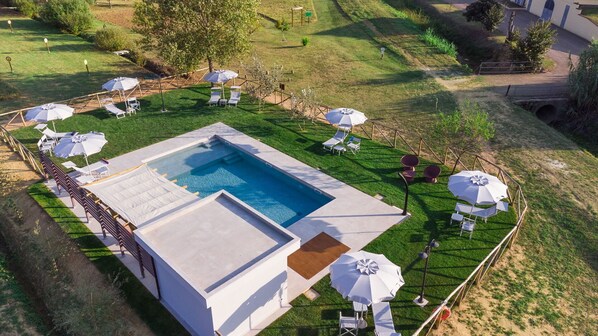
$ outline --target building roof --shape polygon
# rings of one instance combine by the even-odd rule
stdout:
[[[185,207],[167,216],[148,223],[135,231],[136,238],[141,244],[146,246],[198,291],[209,293],[228,281],[252,267],[292,242],[298,242],[299,238],[223,190]]]

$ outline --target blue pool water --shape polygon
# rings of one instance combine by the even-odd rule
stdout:
[[[283,227],[287,227],[329,202],[331,198],[274,168],[254,157],[241,151],[229,144],[218,140],[176,152],[151,162],[148,164],[162,174],[166,174],[169,179],[176,179],[178,185],[186,185],[188,190],[192,192],[199,192],[200,197],[205,197],[223,189],[240,199]]]

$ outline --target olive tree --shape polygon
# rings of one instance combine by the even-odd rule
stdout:
[[[453,112],[440,114],[438,121],[434,124],[434,134],[437,141],[450,148],[456,152],[457,158],[453,170],[454,171],[462,155],[467,152],[479,153],[488,145],[488,141],[494,137],[495,133],[494,124],[490,121],[486,112],[477,104],[466,101]]]
[[[269,67],[264,64],[262,60],[255,55],[253,55],[247,63],[243,63],[243,67],[245,71],[253,81],[253,84],[246,86],[247,90],[250,95],[258,100],[258,109],[261,110],[264,99],[274,92],[277,89],[282,78],[282,67],[278,66],[273,67]]]
[[[190,71],[198,67],[202,61],[207,61],[211,72],[214,70],[214,62],[224,63],[249,50],[250,46],[250,34],[254,31],[258,21],[257,12],[258,0],[141,0],[135,4],[134,23],[138,32],[144,36],[142,42],[147,49],[156,50],[159,56],[170,65],[181,71]]]

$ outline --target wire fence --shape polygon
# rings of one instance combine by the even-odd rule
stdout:
[[[423,136],[398,129],[376,121],[369,120],[352,131],[356,133],[394,148],[401,148],[432,162],[437,162],[454,170],[458,169],[473,170],[478,169],[496,176],[508,186],[508,198],[517,216],[516,225],[505,237],[455,290],[448,296],[441,303],[416,331],[413,335],[418,335],[423,332],[427,335],[442,322],[441,313],[445,307],[452,308],[459,305],[473,286],[480,284],[488,272],[512,245],[516,239],[521,228],[528,209],[528,205],[521,186],[500,166],[475,153],[466,153],[459,155],[450,147],[433,148]],[[200,84],[208,69],[204,68],[196,71],[167,77],[141,80],[137,90],[129,92],[127,96],[109,92],[99,92],[54,103],[64,103],[75,108],[77,114],[101,108],[103,99],[119,95],[122,101],[134,93],[139,97],[160,92],[184,88]],[[299,109],[301,115],[315,121],[325,121],[325,115],[332,109],[324,105],[311,106],[307,111],[301,108],[296,96],[281,89],[275,89],[267,97],[257,97],[284,108],[289,112],[289,117],[295,116]],[[0,131],[3,140],[38,172],[43,176],[44,171],[36,157],[10,133],[9,128],[0,126]],[[0,116],[9,116],[8,127],[18,118],[24,126],[25,122],[23,113],[31,107],[5,113]],[[253,86],[260,84],[245,77],[240,77],[235,84],[249,89]]]

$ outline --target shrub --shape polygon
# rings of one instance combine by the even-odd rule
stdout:
[[[301,41],[302,41],[302,45],[305,46],[307,46],[309,42],[310,41],[308,37],[303,37]]]
[[[114,27],[104,27],[104,28],[97,30],[95,37],[95,43],[99,48],[104,49],[110,51],[114,51],[126,49],[131,49],[132,43],[129,37],[125,32],[118,28]]]
[[[37,1],[33,0],[14,0],[13,5],[18,8],[19,11],[26,16],[30,17],[34,17],[38,16],[41,8]]]
[[[476,21],[481,22],[486,30],[491,31],[495,30],[503,20],[505,15],[505,10],[499,3],[494,0],[479,0],[472,3],[467,6],[465,11],[463,14],[467,19],[467,21]]]
[[[439,51],[450,56],[455,57],[457,56],[457,51],[455,45],[447,40],[437,35],[432,28],[428,28],[422,36],[422,40],[429,45],[436,48]]]
[[[133,45],[130,49],[130,59],[139,66],[144,67],[147,61],[147,60],[141,49],[140,49],[135,45]]]
[[[54,0],[46,3],[43,7],[40,13],[40,16],[43,21],[49,23],[74,34],[78,35],[91,27],[93,17],[90,11],[89,6],[85,0]]]
[[[584,123],[590,120],[598,117],[598,95],[595,93],[598,92],[598,60],[598,41],[593,41],[588,48],[581,53],[577,64],[572,64],[569,76],[569,84],[574,108],[569,111],[569,115],[573,118],[574,121]]]
[[[545,55],[555,41],[555,30],[551,28],[551,21],[539,21],[528,27],[526,36],[523,39],[518,32],[514,35],[512,45],[513,59],[519,61],[525,61],[530,62],[533,68],[537,71],[541,70]]]

